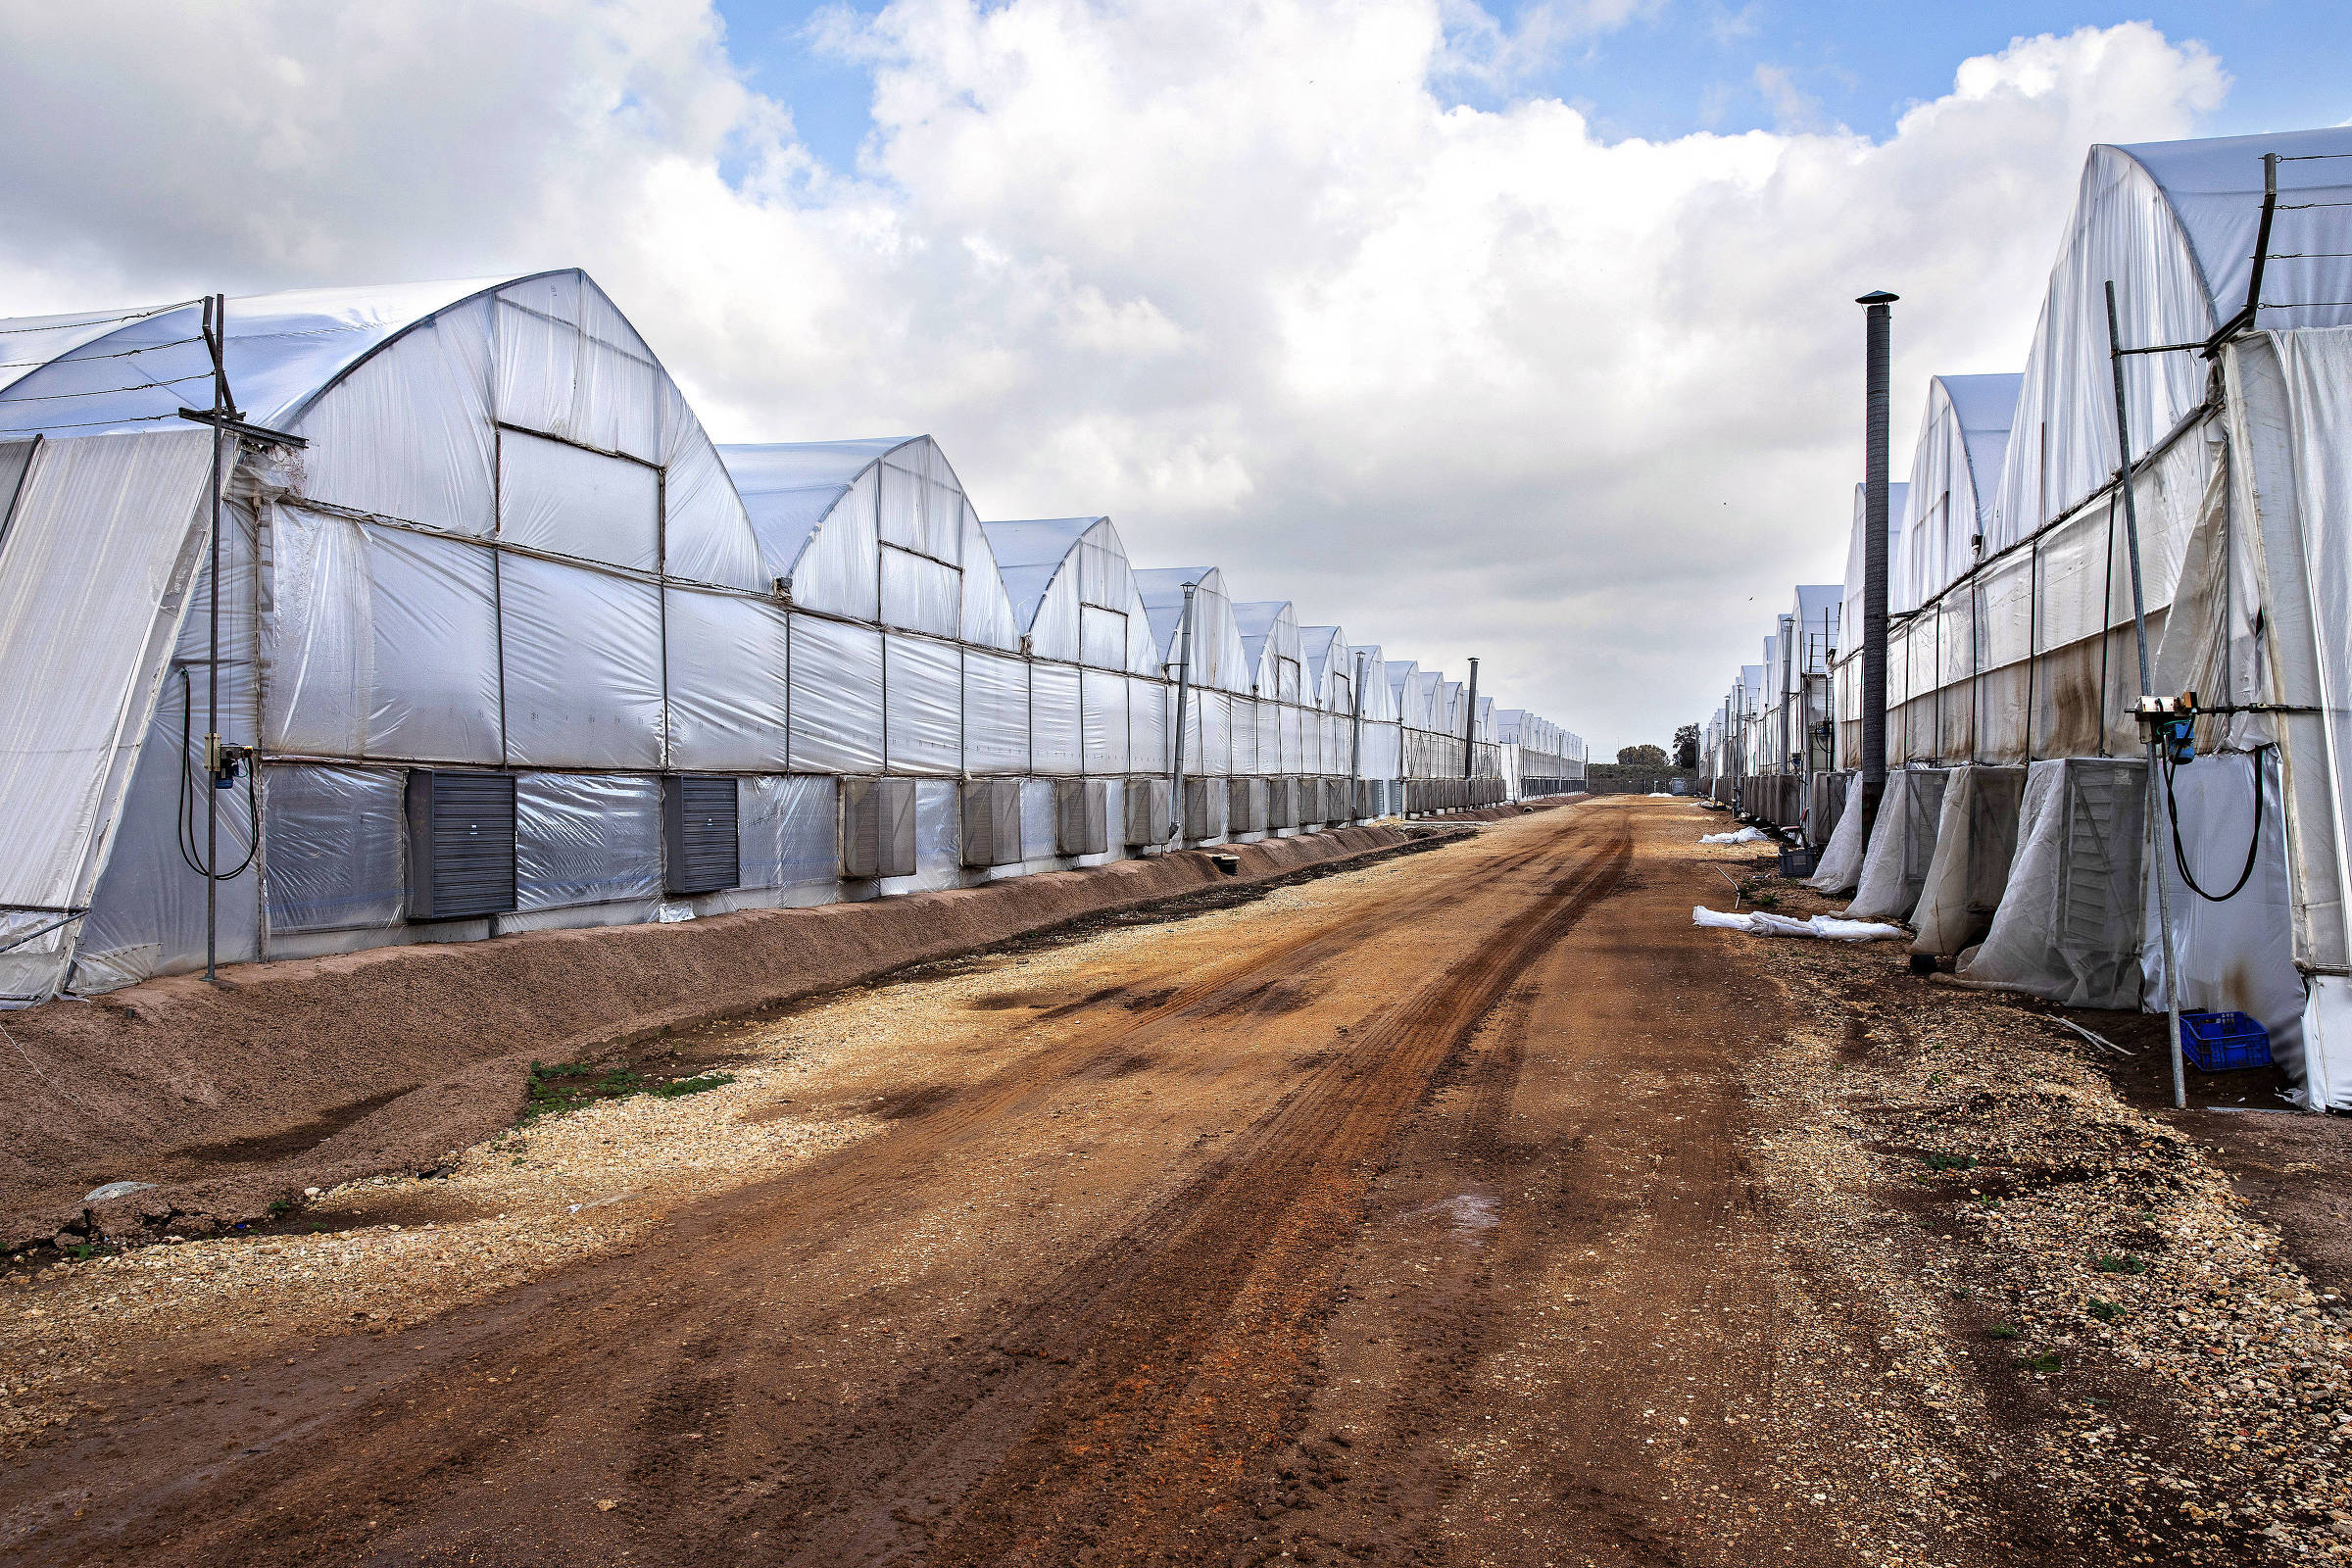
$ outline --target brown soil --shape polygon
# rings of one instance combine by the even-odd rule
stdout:
[[[1919,1227],[1869,1174],[1872,1143],[1927,1148],[1928,1128],[1890,1124],[1900,1011],[1874,990],[1845,1029],[1836,975],[1885,956],[1819,954],[1791,980],[1784,945],[1690,926],[1693,902],[1725,903],[1695,807],[1623,799],[1503,820],[1444,853],[1324,881],[1303,899],[1072,949],[1042,986],[996,968],[959,992],[915,995],[904,1025],[938,1042],[918,1073],[880,1085],[849,1068],[794,1080],[792,1101],[854,1098],[872,1130],[760,1179],[678,1203],[626,1242],[388,1331],[266,1338],[162,1322],[133,1354],[91,1367],[79,1415],[29,1440],[0,1476],[0,1557],[42,1564],[1254,1563],[2071,1563],[2084,1560],[2082,1495],[2046,1486],[2033,1457],[2058,1429],[2057,1396],[1982,1338],[1951,1293],[1880,1267]],[[2214,1561],[2141,1538],[2139,1561]],[[2133,1385],[2153,1419],[2186,1395]]]
[[[0,1248],[16,1249],[57,1234],[119,1238],[166,1228],[192,1235],[252,1219],[302,1191],[386,1171],[430,1169],[516,1118],[532,1061],[566,1061],[663,1039],[701,1022],[776,1006],[1014,939],[1059,941],[1123,922],[1229,906],[1299,876],[1450,841],[1459,827],[1356,827],[1232,848],[1239,868],[1225,873],[1203,853],[1185,853],[966,889],[810,908],[749,911],[684,924],[540,932],[469,944],[387,948],[328,958],[232,966],[214,987],[197,976],[166,977],[88,1002],[63,1001],[7,1017],[5,1030],[24,1067],[0,1119]],[[120,1179],[156,1183],[155,1189],[85,1210],[82,1195]]]

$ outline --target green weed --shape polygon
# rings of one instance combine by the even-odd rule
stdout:
[[[2098,1257],[2095,1261],[2096,1270],[2103,1273],[2135,1275],[2147,1273],[2149,1265],[2146,1260],[2132,1255],[2106,1254]]]

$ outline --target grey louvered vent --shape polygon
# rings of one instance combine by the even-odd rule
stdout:
[[[1020,802],[1020,778],[984,778],[965,780],[961,786],[961,861],[966,867],[983,868],[1019,862],[1024,857]]]
[[[677,896],[704,893],[740,886],[738,783],[731,775],[682,774],[663,778],[664,867],[666,891]]]
[[[1107,849],[1106,809],[1107,788],[1102,780],[1066,779],[1055,781],[1055,820],[1057,853],[1068,857],[1104,853]]]
[[[406,799],[411,856],[408,918],[415,922],[476,917],[514,910],[516,904],[516,829],[514,778],[508,774],[416,769],[408,774]]]
[[[1227,779],[1189,777],[1184,780],[1183,835],[1188,840],[1199,840],[1218,837],[1227,831],[1229,792]]]
[[[1265,824],[1268,829],[1297,828],[1299,824],[1298,807],[1299,780],[1286,776],[1267,780],[1267,804]]]
[[[1229,781],[1229,803],[1226,830],[1231,833],[1261,832],[1267,826],[1267,780],[1260,778],[1234,778]]]
[[[915,871],[915,790],[912,778],[844,778],[842,782],[841,858],[844,878],[865,879],[910,875]]]
[[[1129,778],[1124,789],[1124,842],[1129,847],[1162,844],[1167,840],[1170,817],[1170,796],[1168,780],[1156,777]]]

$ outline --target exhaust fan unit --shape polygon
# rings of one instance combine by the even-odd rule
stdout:
[[[737,781],[732,775],[675,774],[663,778],[665,890],[672,895],[693,895],[740,886]]]
[[[1065,856],[1080,856],[1105,853],[1108,848],[1106,818],[1107,788],[1103,780],[1065,779],[1054,782],[1056,852]]]
[[[912,779],[864,777],[842,779],[841,858],[844,878],[868,879],[911,875],[915,869],[915,787]]]
[[[408,918],[414,922],[468,918],[512,911],[516,907],[516,826],[514,778],[508,774],[414,768],[407,776],[406,799],[411,854]]]
[[[1123,793],[1124,808],[1124,841],[1129,848],[1163,844],[1168,836],[1170,813],[1170,788],[1168,779],[1156,777],[1128,779]]]
[[[1016,777],[968,779],[961,786],[962,863],[969,868],[982,868],[1016,863],[1024,858],[1020,802],[1021,781]]]

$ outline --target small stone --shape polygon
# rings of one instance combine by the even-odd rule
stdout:
[[[610,1511],[616,1507],[616,1500],[609,1499],[598,1499],[596,1505],[600,1511]]]

